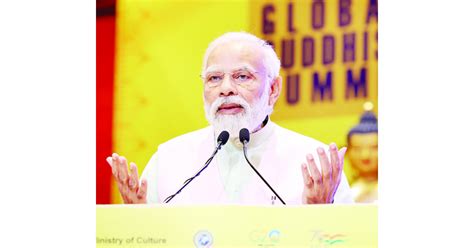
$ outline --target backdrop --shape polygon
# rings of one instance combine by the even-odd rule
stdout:
[[[271,119],[280,125],[327,143],[335,142],[340,146],[346,145],[346,135],[350,128],[357,123],[363,109],[363,102],[371,101],[377,114],[377,1],[371,0],[346,1],[342,0],[286,1],[226,1],[118,0],[109,2],[109,11],[97,11],[97,109],[97,203],[117,203],[121,201],[104,158],[114,150],[137,164],[140,174],[159,144],[179,135],[207,126],[202,97],[203,84],[199,76],[204,52],[210,42],[221,34],[231,31],[247,31],[267,40],[273,44],[282,62],[283,90]],[[350,182],[352,174],[347,160],[345,170]]]

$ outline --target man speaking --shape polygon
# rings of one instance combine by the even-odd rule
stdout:
[[[335,144],[326,145],[318,141],[278,126],[269,119],[281,91],[282,79],[279,74],[280,62],[273,48],[264,41],[250,34],[242,32],[231,32],[223,35],[211,42],[204,55],[202,71],[204,108],[210,126],[175,138],[160,145],[148,163],[139,181],[137,166],[131,162],[129,170],[127,159],[115,153],[107,159],[119,188],[124,203],[208,204],[275,205],[286,204],[291,205],[302,204],[349,203],[353,202],[347,180],[343,172],[343,160],[346,148],[338,149]]]

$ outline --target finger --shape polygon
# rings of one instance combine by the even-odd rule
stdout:
[[[317,151],[321,165],[321,173],[323,177],[322,179],[324,183],[325,180],[330,180],[332,172],[332,169],[328,158],[323,148],[319,147],[317,150]]]
[[[120,181],[119,178],[119,162],[117,157],[113,155],[112,156],[112,171],[114,175],[116,181],[118,182]]]
[[[308,163],[309,170],[310,170],[313,181],[317,184],[321,184],[322,183],[322,179],[321,174],[318,169],[314,160],[314,156],[313,158],[312,154],[307,154],[306,158]]]
[[[312,186],[313,182],[313,181],[310,175],[309,174],[307,166],[304,162],[301,166],[302,176],[303,174],[303,179],[305,187],[310,188]]]
[[[113,160],[112,157],[110,157],[110,156],[106,158],[106,160],[110,166],[112,171],[112,173],[114,176],[115,178],[116,176],[117,170]]]
[[[122,183],[126,184],[128,181],[129,175],[128,170],[127,161],[124,156],[120,156],[119,161],[119,167],[118,172],[119,170],[119,178],[121,182]]]
[[[111,158],[110,156],[106,158],[107,163],[111,166],[112,166],[112,156]]]
[[[112,157],[114,160],[118,160],[120,156],[116,153],[114,153],[113,152]]]
[[[331,143],[329,147],[329,152],[331,157],[331,161],[332,175],[334,179],[336,179],[338,175],[340,170],[339,167],[339,156],[337,147],[335,143]]]
[[[147,187],[147,183],[146,179],[142,179],[144,180],[141,180],[141,184],[137,195],[138,199],[142,199],[146,197]]]
[[[119,157],[117,153],[113,153],[112,156],[112,161],[115,168],[116,173],[115,176],[118,182],[119,180],[120,182],[119,178]]]
[[[348,148],[344,147],[340,149],[338,153],[339,159],[339,163],[338,167],[339,169],[338,178],[340,178],[341,177],[344,165],[344,157],[347,150],[347,149]]]
[[[344,159],[345,154],[347,150],[347,147],[344,147],[340,149],[338,153],[339,155],[339,163],[341,170],[343,169]]]
[[[129,193],[127,187],[126,188],[123,184],[119,183],[118,184],[117,183],[118,187],[118,188],[122,198],[123,202],[126,204],[130,202]]]
[[[130,165],[130,171],[129,186],[132,192],[136,192],[136,191],[138,187],[138,180],[139,182],[138,176],[138,172],[137,167],[135,163],[131,162]]]

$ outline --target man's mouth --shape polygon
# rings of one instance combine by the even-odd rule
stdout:
[[[218,114],[228,114],[226,115],[236,114],[241,112],[245,109],[240,105],[235,103],[228,103],[220,105],[217,111]]]

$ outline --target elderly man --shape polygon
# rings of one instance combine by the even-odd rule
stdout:
[[[176,204],[229,204],[260,205],[281,204],[273,192],[246,162],[242,150],[242,144],[239,139],[239,131],[243,128],[250,130],[250,141],[247,145],[247,152],[249,160],[282,200],[289,204],[348,203],[353,202],[347,180],[342,170],[346,147],[339,150],[334,143],[328,146],[318,141],[283,128],[272,122],[269,117],[281,91],[282,79],[279,75],[280,61],[272,47],[262,40],[250,34],[242,32],[232,32],[220,36],[210,44],[205,53],[202,71],[205,110],[210,126],[175,138],[160,145],[148,163],[139,182],[136,164],[130,163],[130,172],[125,157],[114,154],[107,158],[125,203],[163,203],[166,198],[180,189],[186,180],[196,174],[215,149],[217,136],[226,129],[230,134],[230,139],[222,148],[208,167],[170,202]]]

